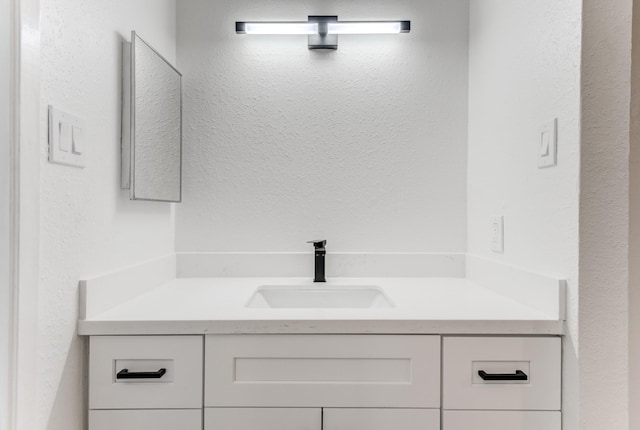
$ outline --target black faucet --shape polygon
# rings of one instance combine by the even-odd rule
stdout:
[[[314,282],[326,282],[325,273],[326,240],[319,240],[315,241],[310,241],[306,243],[313,243],[315,250],[315,269]]]

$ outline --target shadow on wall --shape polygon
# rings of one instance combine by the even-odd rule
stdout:
[[[47,430],[63,430],[68,429],[71,423],[82,423],[81,428],[88,428],[88,352],[88,337],[80,337],[74,330],[66,361],[59,380],[54,402],[47,420],[43,428]]]

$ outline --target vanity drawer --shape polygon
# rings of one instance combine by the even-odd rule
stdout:
[[[318,408],[205,408],[205,430],[322,430],[322,409]]]
[[[205,407],[237,406],[290,407],[381,407],[438,408],[440,404],[440,336],[373,335],[212,335],[206,337],[205,390]]]
[[[557,411],[443,411],[443,430],[485,430],[489,429],[494,430],[561,430],[561,412]]]
[[[475,410],[483,409],[506,410],[561,410],[561,339],[556,337],[445,337],[443,341],[443,408],[453,410]]]
[[[89,430],[202,430],[202,410],[192,410],[95,410],[89,411]]]
[[[368,430],[440,430],[440,409],[350,409],[342,408],[338,409],[328,408],[323,409],[323,430],[353,430],[357,429]]]
[[[203,340],[202,336],[94,336],[90,338],[89,409],[140,409],[173,408],[177,409],[202,408]]]

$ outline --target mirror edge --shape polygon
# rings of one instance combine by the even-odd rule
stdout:
[[[123,39],[122,46],[122,107],[121,111],[122,115],[121,124],[121,188],[130,190],[130,199],[133,199],[132,186],[131,182],[132,176],[132,140],[134,135],[133,130],[134,123],[132,102],[133,98],[132,83],[133,85],[133,42],[135,35],[135,31],[132,31],[132,36],[131,43]]]
[[[183,137],[182,133],[183,121],[183,90],[182,73],[163,56],[137,34],[135,30],[131,32],[131,42],[123,41],[122,115],[121,134],[121,188],[130,190],[130,200],[153,201],[159,202],[182,203],[183,145]],[[179,195],[177,200],[149,199],[136,198],[134,181],[135,161],[134,151],[135,145],[135,66],[135,43],[136,39],[148,47],[178,75],[180,91],[180,132],[179,155],[180,161],[179,184]]]

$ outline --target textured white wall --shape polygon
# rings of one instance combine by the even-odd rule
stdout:
[[[625,430],[638,428],[629,426],[629,267],[638,265],[637,261],[629,262],[629,162],[631,91],[632,0],[605,2],[598,0],[584,0],[583,23],[582,107],[581,111],[582,131],[581,159],[579,332],[580,380],[580,430]]]
[[[94,275],[174,252],[174,225],[173,207],[167,203],[133,202],[128,200],[128,192],[120,189],[120,78],[122,36],[128,37],[134,29],[171,61],[175,60],[175,0],[119,0],[100,2],[77,0],[41,0],[42,95],[41,99],[40,234],[39,336],[38,353],[39,397],[37,401],[38,429],[82,429],[86,406],[83,380],[84,364],[84,342],[75,336],[78,282],[81,277]],[[79,169],[47,163],[47,107],[48,103],[85,118],[85,137],[88,148],[87,169]]]
[[[187,0],[178,5],[178,67],[184,73],[185,130],[183,203],[177,208],[177,251],[310,251],[306,239],[327,238],[330,251],[465,252],[467,79],[468,45],[468,0],[431,0],[320,2],[308,0],[234,1]],[[343,20],[372,19],[412,19],[412,33],[393,36],[342,36],[336,52],[309,52],[306,37],[250,36],[234,34],[235,20],[304,20],[313,15],[338,15]]]
[[[580,89],[581,1],[527,0],[483,0],[471,2],[470,17],[468,191],[468,252],[504,263],[523,267],[569,280],[568,336],[564,346],[564,388],[565,430],[577,430],[577,392],[578,230],[580,132],[579,127]],[[537,169],[538,126],[554,118],[559,118],[558,167],[541,170]],[[505,215],[505,253],[497,255],[490,250],[490,215]]]

